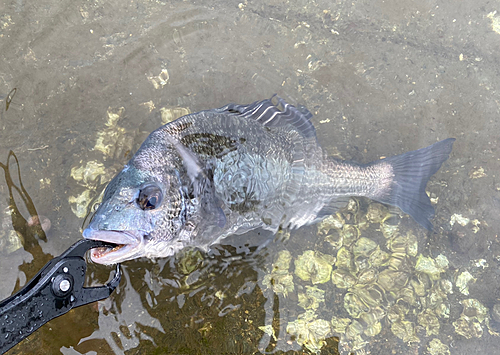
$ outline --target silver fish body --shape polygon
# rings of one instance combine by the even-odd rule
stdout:
[[[107,186],[103,199],[90,224],[83,234],[85,238],[103,240],[117,244],[116,249],[100,248],[93,250],[92,259],[97,263],[111,264],[141,257],[166,257],[187,246],[206,248],[231,234],[241,234],[253,229],[262,228],[276,232],[280,227],[293,229],[316,222],[343,206],[350,196],[363,196],[399,207],[428,229],[432,229],[431,218],[435,212],[425,192],[427,181],[449,156],[454,139],[448,139],[418,150],[364,165],[329,159],[318,144],[314,127],[310,121],[312,115],[304,108],[296,108],[276,96],[271,99],[244,105],[229,104],[223,107],[184,116],[152,132],[126,166]]]

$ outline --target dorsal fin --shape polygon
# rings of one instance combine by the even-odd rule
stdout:
[[[316,132],[314,127],[310,120],[312,115],[303,105],[298,108],[291,105],[276,95],[269,99],[260,101],[247,105],[229,104],[216,111],[232,113],[246,118],[253,119],[268,127],[281,127],[290,125],[305,138],[316,138]]]

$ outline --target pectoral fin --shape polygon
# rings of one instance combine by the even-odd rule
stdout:
[[[167,141],[174,146],[182,160],[184,166],[192,182],[195,183],[195,181],[200,179],[203,175],[203,169],[201,164],[196,156],[184,146],[175,138],[173,136],[167,135]]]
[[[206,171],[205,167],[200,162],[198,158],[186,147],[175,138],[171,136],[167,136],[167,140],[174,146],[182,160],[183,164],[190,179],[193,185],[193,189],[194,195],[200,199],[203,212],[207,219],[211,221],[220,228],[224,227],[226,223],[226,217],[221,207],[221,203],[216,197],[214,192],[212,174]]]

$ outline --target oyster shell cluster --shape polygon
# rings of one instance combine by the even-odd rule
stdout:
[[[100,200],[101,196],[97,196],[97,189],[111,180],[118,169],[106,169],[102,162],[93,160],[85,162],[81,161],[79,164],[71,168],[71,176],[76,183],[84,190],[75,196],[70,196],[68,199],[72,212],[79,218],[84,218],[88,213],[91,204]],[[118,125],[118,122],[126,110],[122,107],[118,109],[108,108],[106,113],[107,119],[105,124],[106,128],[102,131],[97,133],[96,142],[93,151],[101,153],[104,160],[110,157],[115,159],[119,156],[123,156],[125,152],[130,151],[133,144],[133,137],[127,134],[126,130]]]
[[[338,214],[325,219],[318,227],[319,234],[326,235],[325,240],[334,241],[332,245],[337,252],[335,268],[332,274],[332,281],[338,289],[345,289],[344,300],[344,308],[350,318],[333,317],[332,322],[342,324],[341,328],[334,331],[340,336],[341,348],[359,351],[369,342],[369,338],[378,335],[382,329],[382,321],[385,317],[389,322],[392,333],[407,343],[420,342],[416,329],[417,325],[424,328],[427,336],[439,334],[439,317],[446,317],[450,311],[447,296],[451,289],[451,283],[440,284],[440,275],[447,270],[448,263],[445,256],[439,255],[436,259],[418,254],[418,239],[411,231],[401,232],[396,219],[385,206],[377,203],[371,203],[364,214],[359,207],[347,213],[349,220],[354,220],[356,224],[348,224],[344,215]]]
[[[488,309],[475,299],[462,300],[463,313],[455,322],[450,322],[450,296],[455,291],[467,295],[467,283],[475,280],[467,270],[458,276],[449,270],[448,258],[442,254],[434,256],[419,252],[418,240],[425,240],[423,235],[418,238],[411,230],[404,230],[400,225],[400,218],[391,213],[384,205],[374,202],[352,198],[346,208],[322,221],[318,226],[318,236],[330,246],[331,254],[308,249],[293,259],[290,252],[285,250],[279,253],[270,273],[265,276],[262,285],[285,297],[294,291],[298,293],[299,306],[305,310],[286,326],[287,333],[300,345],[312,352],[319,352],[328,337],[339,337],[339,350],[343,353],[361,353],[366,350],[366,345],[387,326],[393,334],[407,344],[427,344],[427,351],[432,354],[449,354],[449,346],[442,343],[443,339],[438,339],[442,323],[452,323],[456,333],[468,338],[481,336],[485,325],[490,330]],[[328,299],[342,299],[342,309],[333,306],[320,309],[330,309],[335,314],[328,319],[323,312],[317,312],[325,301],[325,294]]]

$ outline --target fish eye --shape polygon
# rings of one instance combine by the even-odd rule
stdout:
[[[159,187],[155,185],[147,185],[142,187],[140,191],[136,201],[137,205],[143,210],[151,210],[157,208],[161,204],[162,198],[162,193]]]

